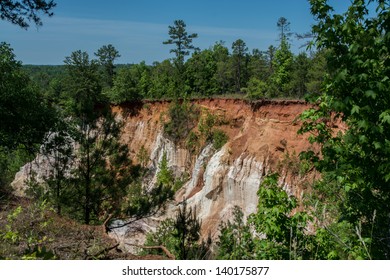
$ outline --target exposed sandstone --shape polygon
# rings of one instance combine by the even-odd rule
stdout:
[[[178,204],[184,197],[188,199],[188,206],[196,207],[198,216],[202,219],[202,234],[216,234],[220,221],[230,219],[233,207],[237,205],[242,208],[246,216],[255,211],[257,203],[257,191],[263,177],[270,172],[276,170],[287,153],[296,155],[310,146],[305,136],[296,134],[300,126],[299,115],[311,106],[302,101],[262,101],[251,103],[242,100],[230,99],[202,99],[193,101],[196,105],[214,115],[222,116],[225,122],[217,127],[228,135],[229,140],[219,151],[215,151],[211,145],[204,145],[197,154],[192,154],[183,147],[179,147],[163,135],[163,123],[167,118],[169,102],[159,101],[128,103],[113,107],[118,119],[124,122],[122,141],[130,147],[130,155],[134,163],[138,162],[138,154],[142,146],[146,150],[149,156],[148,165],[153,173],[148,183],[153,185],[158,169],[158,164],[165,152],[169,165],[178,176],[185,173],[189,175],[189,179],[177,193],[175,200],[168,208],[166,216],[173,215],[178,208]],[[282,179],[284,187],[291,193],[300,197],[305,190],[299,184],[299,180],[284,171]],[[28,167],[24,167],[20,173],[16,176],[14,184],[22,190],[22,183],[28,174]],[[125,241],[126,231],[116,231],[117,238]],[[156,224],[156,219],[151,219],[147,227],[152,229]],[[143,237],[138,235],[136,240],[142,244]]]
[[[183,198],[187,198],[189,206],[196,207],[197,213],[202,220],[203,234],[216,234],[220,222],[231,217],[233,206],[238,205],[243,209],[245,216],[255,211],[257,204],[257,191],[263,176],[276,169],[287,153],[298,155],[302,150],[307,149],[310,145],[304,136],[296,134],[300,127],[299,115],[311,106],[302,101],[262,101],[251,103],[240,100],[228,99],[204,99],[193,101],[196,105],[214,115],[223,116],[224,124],[217,127],[229,135],[229,140],[220,151],[214,151],[211,145],[207,145],[200,150],[199,154],[193,155],[183,148],[176,146],[163,135],[161,120],[165,119],[170,102],[147,102],[135,113],[131,103],[115,107],[114,110],[126,124],[124,130],[123,141],[129,145],[135,162],[137,152],[143,146],[150,152],[150,167],[154,169],[157,174],[159,161],[165,151],[170,165],[177,175],[187,172],[190,176],[189,180],[177,193],[175,202],[171,204],[165,217],[174,214]],[[285,172],[281,182],[290,193],[300,197],[305,190],[298,185],[292,184],[293,177]],[[127,114],[130,110],[134,114]]]

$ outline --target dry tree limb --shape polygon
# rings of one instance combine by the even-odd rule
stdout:
[[[119,245],[119,243],[118,243],[113,246],[106,248],[102,250],[96,254],[95,253],[92,257],[92,259],[97,258],[101,255],[103,254],[107,254],[110,251],[118,247]]]
[[[142,249],[160,249],[166,254],[169,259],[174,260],[175,260],[175,256],[171,253],[170,252],[166,247],[162,245],[156,246],[147,246],[139,245],[135,244],[125,243],[126,245],[131,246],[138,247]]]
[[[109,221],[113,216],[113,214],[109,214],[107,218],[105,220],[101,226],[103,232],[105,236],[106,234],[107,236],[108,230],[107,224]]]

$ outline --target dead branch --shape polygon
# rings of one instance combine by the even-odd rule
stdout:
[[[109,214],[107,218],[105,220],[101,226],[102,228],[102,232],[103,230],[104,235],[109,235],[107,234],[109,230],[109,229],[107,225],[107,224],[109,221],[113,216],[113,214]]]
[[[117,248],[119,245],[119,243],[115,244],[115,245],[104,249],[99,252],[93,256],[92,255],[92,259],[98,258],[99,256],[104,254],[104,255],[108,253],[110,251]]]
[[[139,245],[135,244],[125,243],[127,245],[137,247],[144,249],[160,249],[166,254],[169,259],[174,260],[175,260],[175,256],[171,253],[170,252],[166,247],[162,245],[156,246],[149,246]]]

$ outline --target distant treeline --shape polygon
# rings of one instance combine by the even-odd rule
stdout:
[[[192,41],[198,37],[196,33],[188,34],[186,30],[186,24],[181,20],[174,21],[174,25],[169,27],[169,39],[161,43],[173,46],[170,51],[175,57],[148,65],[144,62],[136,64],[116,64],[115,62],[121,55],[112,44],[104,45],[94,53],[91,63],[97,65],[98,71],[103,92],[110,102],[117,103],[134,100],[186,97],[208,97],[217,95],[236,94],[250,99],[267,98],[303,98],[306,94],[317,95],[321,93],[321,87],[326,71],[326,51],[303,51],[297,55],[291,52],[290,42],[293,34],[290,30],[290,24],[285,17],[280,17],[277,23],[279,31],[279,39],[276,46],[270,45],[267,50],[254,49],[250,51],[242,39],[236,39],[229,48],[223,41],[217,42],[207,49],[201,50],[193,45]],[[39,66],[27,65],[23,67],[32,79],[47,96],[54,98],[61,95],[61,90],[64,86],[66,66]]]
[[[305,52],[296,55],[291,52],[287,42],[283,42],[278,48],[271,46],[265,52],[255,49],[249,52],[242,40],[237,40],[230,51],[221,41],[207,49],[193,52],[189,59],[185,61],[183,68],[179,72],[174,60],[168,59],[148,65],[143,62],[136,64],[114,64],[112,78],[104,69],[104,65],[100,65],[100,73],[105,94],[114,104],[137,99],[152,99],[171,98],[176,96],[197,97],[205,97],[238,93],[245,97],[252,99],[263,98],[302,98],[307,94],[320,94],[322,81],[326,72],[325,52],[313,52],[309,54]],[[24,65],[23,68],[34,82],[48,95],[59,94],[63,85],[66,69],[65,65]]]

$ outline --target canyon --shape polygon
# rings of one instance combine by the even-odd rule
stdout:
[[[215,116],[222,120],[213,128],[224,132],[228,137],[227,142],[219,149],[215,149],[211,143],[206,142],[195,151],[190,151],[186,146],[175,143],[165,136],[163,128],[168,119],[169,101],[148,101],[130,102],[112,107],[117,119],[123,122],[122,141],[128,145],[133,163],[141,163],[139,153],[142,149],[147,157],[142,163],[148,167],[150,175],[144,180],[146,187],[154,185],[159,168],[159,163],[165,153],[169,166],[177,177],[185,178],[184,185],[176,192],[174,201],[169,202],[164,215],[136,222],[141,231],[134,235],[130,234],[129,228],[118,228],[109,234],[123,244],[127,242],[140,244],[144,241],[145,233],[156,228],[159,222],[167,217],[173,217],[185,198],[188,205],[196,210],[198,217],[202,222],[202,236],[216,238],[221,221],[231,219],[234,206],[239,206],[243,211],[245,217],[256,211],[258,201],[257,192],[264,176],[273,172],[280,172],[280,185],[290,194],[300,198],[308,191],[307,175],[301,176],[299,169],[298,156],[301,151],[313,148],[307,139],[308,135],[300,135],[296,132],[301,128],[300,113],[313,106],[301,100],[262,100],[253,102],[237,99],[199,99],[190,101],[200,112],[199,121],[207,114]],[[16,175],[13,184],[16,193],[21,195],[26,187],[24,183],[29,174],[43,164],[46,159],[37,157],[35,161],[24,166]],[[199,124],[195,124],[193,130],[197,130]]]

